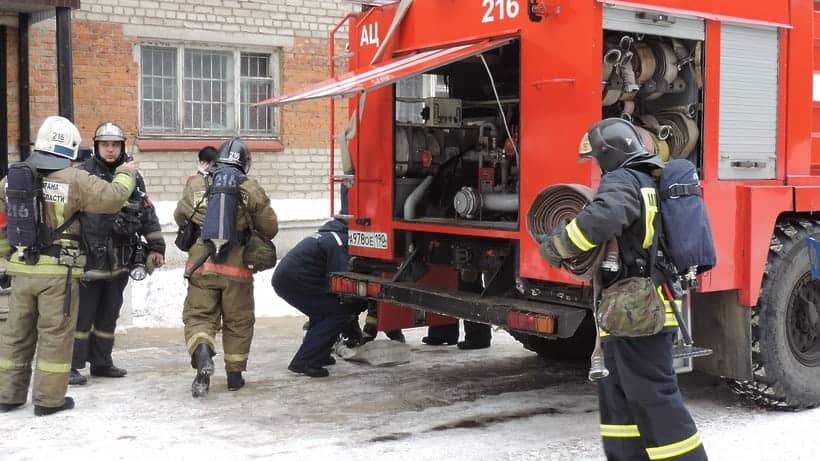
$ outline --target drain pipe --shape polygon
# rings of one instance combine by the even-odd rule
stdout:
[[[408,196],[404,204],[404,219],[409,220],[416,219],[416,209],[418,204],[433,182],[434,176],[429,174],[413,191]]]

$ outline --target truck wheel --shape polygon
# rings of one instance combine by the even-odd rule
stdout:
[[[577,332],[572,337],[563,339],[549,339],[534,335],[518,332],[510,332],[512,336],[520,342],[526,349],[536,353],[542,358],[552,360],[580,360],[589,358],[594,347],[594,335],[595,331],[592,317],[588,314],[579,326]]]
[[[765,406],[784,409],[797,409],[812,408],[820,405],[820,281],[816,281],[811,277],[807,246],[808,236],[818,237],[820,226],[817,221],[801,219],[790,219],[778,223],[771,244],[759,301],[752,314],[752,344],[753,380],[735,382],[735,391]]]

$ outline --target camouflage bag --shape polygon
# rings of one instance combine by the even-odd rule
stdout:
[[[655,335],[664,327],[666,317],[664,304],[653,280],[649,277],[631,277],[619,281],[602,290],[598,304],[597,313],[598,323],[601,329],[614,336],[633,337]]]

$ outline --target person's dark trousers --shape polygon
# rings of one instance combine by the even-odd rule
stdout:
[[[668,328],[656,335],[636,338],[608,337],[604,343],[605,365],[611,374],[598,382],[598,389],[603,445],[608,461],[629,461],[662,459],[677,461],[706,461],[707,457],[696,426],[682,400],[673,366],[672,351],[674,329]]]
[[[128,274],[126,273],[109,280],[84,281],[80,283],[79,295],[79,312],[75,337],[71,369],[83,369],[88,361],[92,367],[108,367],[113,366],[112,355],[116,325],[123,302],[123,292],[128,282]]]
[[[287,302],[309,317],[309,328],[304,337],[303,342],[291,361],[290,366],[300,368],[321,368],[327,363],[327,358],[331,353],[332,347],[342,331],[350,320],[351,310],[347,305],[340,303],[338,297],[329,293],[319,294],[306,294],[280,290],[276,293]]]

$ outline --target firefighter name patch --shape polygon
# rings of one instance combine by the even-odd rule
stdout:
[[[67,202],[67,198],[69,194],[69,184],[60,183],[48,181],[43,181],[43,196],[45,202],[65,204]]]
[[[382,232],[349,231],[348,238],[348,245],[351,246],[386,250],[388,247],[388,243],[387,234]]]

